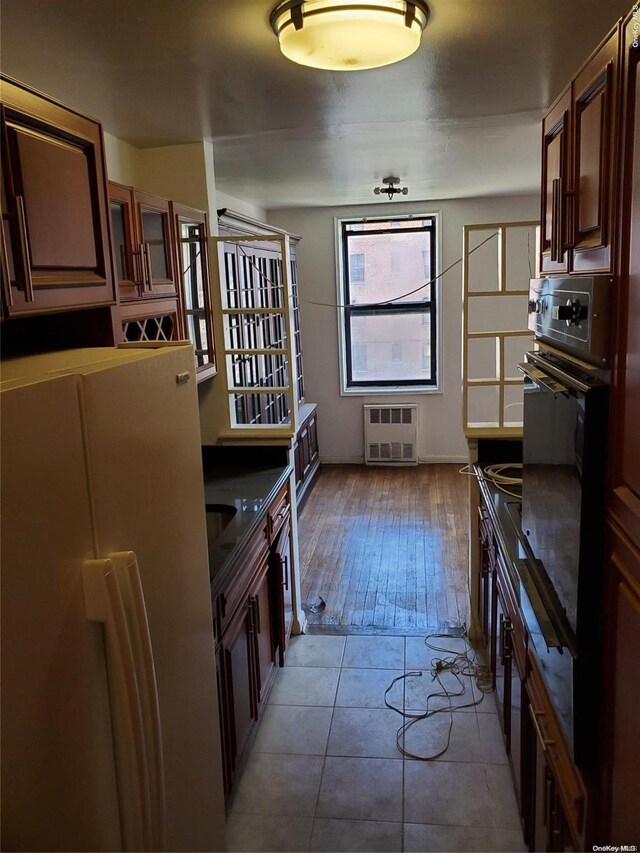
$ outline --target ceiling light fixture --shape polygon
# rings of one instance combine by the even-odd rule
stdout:
[[[386,185],[383,187],[375,187],[373,191],[376,195],[382,194],[387,194],[389,201],[393,199],[394,195],[400,194],[404,195],[408,195],[408,187],[397,187],[393,185],[400,183],[400,177],[390,176],[382,179],[382,183]]]
[[[413,54],[417,49],[429,16],[429,10],[425,0],[367,0],[363,3],[356,0],[283,0],[272,10],[269,23],[279,40],[282,53],[291,60],[300,64],[327,70],[362,70],[395,63]]]

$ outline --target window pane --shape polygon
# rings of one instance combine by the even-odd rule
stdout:
[[[365,282],[365,264],[364,254],[359,253],[349,255],[349,279],[351,284],[360,284]]]
[[[430,315],[425,312],[413,312],[354,316],[350,318],[352,382],[389,382],[414,381],[418,384],[428,383],[432,379],[431,368],[431,328]]]
[[[351,304],[374,304],[390,300],[416,302],[429,300],[431,296],[431,286],[422,287],[432,276],[424,272],[431,264],[430,241],[430,232],[403,232],[383,234],[348,233],[349,268],[348,297]]]

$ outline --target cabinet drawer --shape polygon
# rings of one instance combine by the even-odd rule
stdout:
[[[270,540],[273,541],[283,524],[290,514],[290,502],[288,482],[274,500],[269,510],[268,516],[269,520],[269,530]]]
[[[553,771],[575,848],[582,849],[579,842],[584,829],[585,805],[585,793],[578,772],[573,763],[547,693],[538,670],[538,665],[534,656],[529,654],[530,672],[527,684],[529,699],[528,713],[531,717],[539,745]]]
[[[214,605],[215,634],[218,642],[229,624],[240,604],[245,601],[248,589],[263,568],[266,572],[269,551],[268,530],[268,521],[265,519],[244,550],[241,561],[225,588],[217,595]]]

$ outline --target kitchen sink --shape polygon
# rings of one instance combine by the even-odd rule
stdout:
[[[205,504],[208,540],[211,544],[217,540],[236,514],[237,510],[235,506],[220,504]]]

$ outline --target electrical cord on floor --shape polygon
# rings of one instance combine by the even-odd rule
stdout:
[[[483,470],[484,477],[492,483],[497,488],[504,493],[515,498],[520,499],[521,495],[504,487],[507,486],[522,486],[522,476],[516,476],[504,474],[504,471],[512,470],[521,472],[523,467],[521,463],[500,463],[486,466]],[[460,469],[458,473],[470,476],[477,476],[475,471],[469,469],[469,465],[465,465]]]
[[[423,671],[411,671],[393,679],[385,691],[384,697],[385,705],[400,715],[405,721],[398,729],[396,735],[396,744],[399,751],[404,757],[424,761],[434,760],[442,756],[449,748],[454,719],[453,712],[465,708],[475,707],[483,701],[485,693],[491,692],[491,678],[489,668],[479,663],[465,630],[461,636],[455,637],[449,634],[429,634],[424,641],[426,646],[435,651],[447,653],[448,657],[434,657],[431,662],[430,673],[433,681],[438,683],[440,690],[427,694],[425,711],[412,712],[397,708],[387,698],[394,685],[399,681],[424,675]],[[418,722],[445,712],[449,713],[449,723],[445,745],[437,752],[430,755],[419,755],[411,752],[405,748],[404,739],[406,732]],[[463,678],[475,679],[476,686],[481,694],[479,699],[454,705],[451,699],[464,695],[467,690]],[[437,646],[430,642],[431,639],[463,639],[465,646],[464,652],[441,646]],[[446,689],[440,675],[445,672],[451,673],[459,685],[459,690]],[[446,698],[447,706],[440,708],[429,708],[429,702],[435,698]]]

